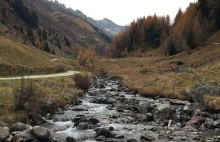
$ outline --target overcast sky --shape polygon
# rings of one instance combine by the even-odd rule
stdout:
[[[136,18],[145,16],[152,15],[157,12],[157,15],[170,15],[170,16],[172,20],[175,16],[179,8],[180,8],[184,11],[191,2],[195,2],[199,0],[57,0],[60,2],[66,5],[67,8],[71,7],[71,8],[75,10],[78,9],[80,10],[89,17],[91,17],[96,20],[100,20],[104,18],[108,18],[120,25],[127,25]]]

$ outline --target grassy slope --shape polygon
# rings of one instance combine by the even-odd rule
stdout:
[[[8,39],[1,36],[0,37],[0,63],[3,63],[13,65],[20,65],[32,67],[50,67],[55,65],[55,63],[51,62],[48,54],[33,47],[30,47],[25,45]]]
[[[31,80],[31,84],[32,82],[37,88],[37,90],[41,92],[39,97],[44,97],[48,100],[49,100],[58,107],[64,108],[62,107],[64,107],[71,102],[72,98],[75,96],[82,94],[83,92],[75,87],[75,84],[72,78],[73,77],[59,77],[57,78],[41,79]],[[12,124],[16,122],[25,122],[26,124],[27,118],[26,113],[22,111],[14,111],[15,106],[14,105],[13,89],[20,87],[21,81],[19,80],[15,80],[11,81],[0,81],[0,108],[1,106],[0,113],[0,127],[1,125],[1,121],[2,121],[8,124]]]
[[[220,82],[220,75],[219,71],[220,65],[220,45],[215,45],[212,43],[220,43],[220,32],[217,32],[202,46],[198,49],[193,51],[192,50],[190,56],[187,51],[174,56],[169,57],[165,57],[159,50],[148,52],[145,57],[141,58],[136,58],[111,59],[96,60],[98,66],[102,65],[109,74],[115,75],[119,76],[123,78],[123,84],[132,89],[137,89],[141,95],[148,95],[159,96],[182,99],[188,99],[180,93],[184,90],[190,90],[193,85],[200,82],[204,80],[208,82]],[[193,73],[185,73],[187,72],[180,73],[176,73],[170,69],[173,67],[176,67],[176,61],[180,61],[184,62],[184,66],[192,67],[194,71]],[[220,109],[220,98],[214,97],[210,102],[210,106],[216,108]],[[141,69],[141,65],[143,66]]]

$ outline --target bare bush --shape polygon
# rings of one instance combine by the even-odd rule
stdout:
[[[27,108],[31,108],[31,111],[35,111],[37,112],[42,100],[45,100],[45,95],[44,93],[40,91],[40,89],[35,86],[30,80],[21,79],[21,86],[13,90],[14,101],[15,111],[20,110],[27,110]]]
[[[88,75],[84,75],[84,76],[80,74],[76,74],[76,76],[75,74],[73,78],[75,82],[77,87],[81,89],[85,92],[88,91],[89,87],[91,86],[91,82],[89,76]]]

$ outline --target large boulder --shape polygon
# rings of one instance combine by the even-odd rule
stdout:
[[[5,140],[10,136],[10,132],[8,131],[10,131],[8,127],[0,127],[0,141],[4,141]]]
[[[100,136],[105,136],[103,137],[108,138],[112,136],[111,131],[113,131],[114,128],[112,127],[109,127],[105,128],[99,128],[95,129],[96,133],[95,138],[96,136],[96,138]]]
[[[95,118],[89,118],[88,120],[89,124],[98,124],[99,122],[99,120]]]
[[[66,140],[66,142],[77,142],[77,140],[75,138],[71,137],[67,137]]]
[[[214,120],[213,119],[209,119],[207,118],[204,124],[204,127],[208,129],[212,128],[214,123]]]
[[[28,129],[28,126],[26,124],[22,123],[18,122],[20,123],[17,123],[13,125],[12,126],[10,130],[12,131],[10,132],[19,131],[23,131]]]
[[[36,139],[29,131],[25,131],[21,132],[22,131],[19,132],[18,130],[17,132],[13,132],[13,135],[18,138],[19,138],[19,140],[27,142],[30,141],[34,141]]]
[[[139,106],[138,111],[142,113],[146,113],[151,112],[153,108],[150,101],[141,101],[139,104]]]
[[[88,122],[80,122],[77,127],[77,129],[82,130],[84,130],[89,129],[89,125]]]
[[[125,106],[121,105],[117,105],[115,109],[117,112],[124,112]]]
[[[35,125],[43,125],[44,124],[48,122],[41,116],[37,114],[29,114],[29,118],[32,124]]]
[[[168,103],[164,104],[159,104],[153,111],[153,117],[156,122],[160,123],[160,122],[164,123],[164,121],[167,121],[169,119],[171,111],[172,111],[172,106]]]
[[[115,103],[116,100],[112,98],[108,98],[106,101],[106,104],[111,104]]]
[[[38,139],[44,141],[48,141],[49,142],[53,139],[54,133],[48,129],[43,127],[36,126],[32,128],[34,129],[31,130],[31,134],[32,134]]]

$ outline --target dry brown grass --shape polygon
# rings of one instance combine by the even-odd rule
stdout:
[[[212,43],[220,42],[220,32],[216,33],[218,34],[213,35],[207,43],[200,47],[196,50],[192,51],[185,51],[175,56],[167,57],[162,54],[160,49],[146,53],[143,58],[137,57],[131,57],[119,59],[104,59],[96,58],[96,67],[102,66],[110,75],[119,76],[123,78],[123,82],[122,83],[130,89],[133,90],[137,89],[140,94],[144,96],[158,96],[174,98],[183,99],[188,99],[187,96],[183,96],[181,92],[184,90],[190,90],[193,85],[197,82],[204,80],[208,82],[220,82],[220,75],[219,71],[220,65],[220,45],[215,45]],[[185,67],[189,67],[195,70],[191,73],[184,72],[178,73],[175,72],[171,69],[176,67],[178,61],[182,61]],[[219,104],[218,106],[220,109],[220,99],[217,97],[214,104]]]
[[[71,78],[73,77],[60,77],[56,78],[44,79],[33,80],[29,81],[33,84],[37,91],[39,91],[44,98],[45,99],[49,100],[55,105],[62,108],[64,107],[71,102],[74,97],[82,94],[84,92],[78,89],[77,89],[73,79]],[[0,108],[1,106],[0,113],[0,122],[2,121],[10,125],[16,122],[27,122],[27,116],[25,112],[23,111],[15,111],[15,106],[13,92],[14,88],[20,87],[21,80],[16,80],[18,81],[0,81]]]

